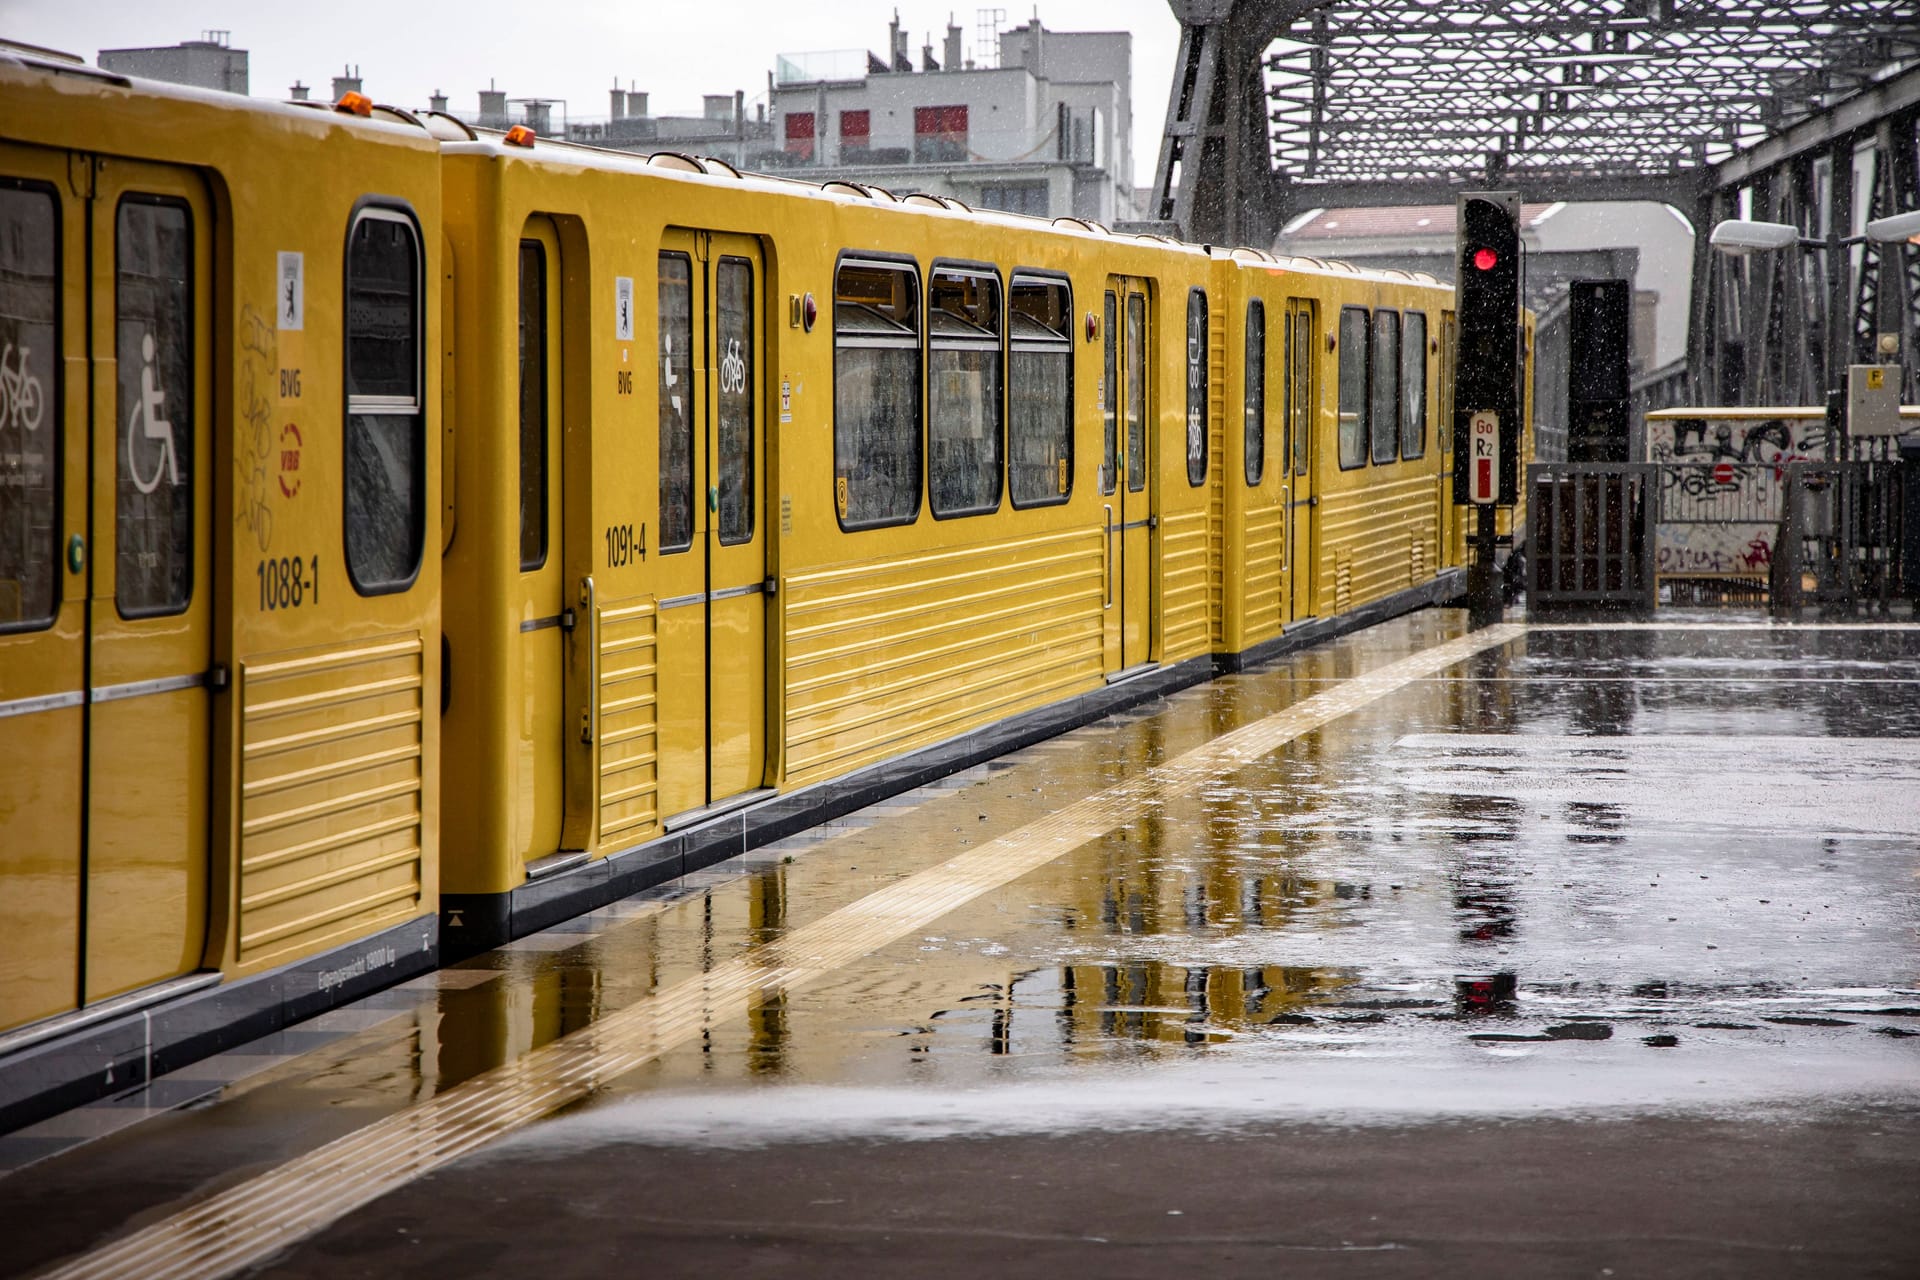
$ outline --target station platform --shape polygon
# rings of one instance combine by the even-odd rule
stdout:
[[[413,981],[112,1098],[0,1137],[0,1275],[98,1276],[695,1275],[1334,1275],[1911,1275],[1920,1273],[1920,623],[1775,625],[1740,613],[1661,614],[1648,623],[1508,620],[1470,631],[1464,612],[1432,608],[1115,715]]]

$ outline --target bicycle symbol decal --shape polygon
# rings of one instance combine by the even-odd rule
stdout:
[[[720,367],[722,393],[735,394],[744,392],[746,383],[746,364],[742,350],[742,342],[738,339],[730,339]]]
[[[29,352],[24,346],[18,348],[17,364],[12,356],[16,348],[9,342],[0,356],[0,426],[24,426],[27,431],[36,431],[40,424],[43,406],[40,380],[29,372],[27,359]]]
[[[158,386],[154,368],[155,348],[153,337],[149,334],[142,338],[141,394],[128,418],[127,442],[129,473],[136,488],[142,495],[154,493],[164,475],[170,484],[178,486],[179,480],[172,425],[165,417],[165,392]],[[149,441],[159,441],[161,459],[154,468],[151,480],[142,476],[135,441],[142,436]]]

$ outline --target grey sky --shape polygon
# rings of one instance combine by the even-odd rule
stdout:
[[[702,94],[745,90],[749,103],[763,99],[775,54],[847,48],[883,50],[895,4],[889,0],[816,6],[791,0],[724,0],[663,4],[635,0],[469,0],[439,5],[369,0],[0,0],[0,35],[74,52],[92,61],[100,48],[174,44],[208,29],[228,29],[233,46],[250,51],[250,87],[256,96],[280,97],[297,78],[323,94],[346,63],[357,63],[374,100],[419,108],[436,88],[448,94],[455,111],[475,111],[477,91],[493,81],[513,95],[565,98],[575,118],[604,117],[614,79],[650,93],[655,114],[697,114]],[[1165,0],[1049,0],[1039,5],[1001,2],[1014,26],[1036,10],[1049,30],[1130,30],[1134,35],[1135,182],[1149,184],[1178,42],[1178,27]],[[917,0],[900,0],[897,7],[916,54],[930,32],[937,50],[950,13],[971,47],[976,38],[977,9]]]

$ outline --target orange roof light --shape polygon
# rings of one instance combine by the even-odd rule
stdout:
[[[524,125],[516,125],[507,131],[504,138],[505,144],[522,147],[533,147],[537,136],[532,129]]]
[[[373,106],[371,99],[359,92],[349,91],[341,96],[334,106],[336,111],[365,118],[370,117]]]

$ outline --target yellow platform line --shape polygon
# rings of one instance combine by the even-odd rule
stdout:
[[[777,994],[802,988],[1130,821],[1148,808],[1185,794],[1389,694],[1526,633],[1525,625],[1503,624],[1418,652],[1195,747],[1182,755],[927,870],[916,873],[736,958],[666,989],[404,1111],[388,1116],[45,1273],[49,1277],[134,1277],[145,1280],[222,1276],[265,1259],[356,1209],[574,1101]]]

